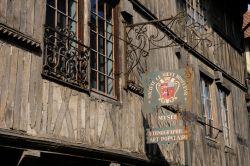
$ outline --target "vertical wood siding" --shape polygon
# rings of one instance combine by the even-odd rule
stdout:
[[[80,92],[44,79],[41,76],[42,64],[42,57],[0,40],[0,42],[0,128],[12,130],[21,130],[32,136],[37,137],[51,138],[75,143],[92,145],[96,147],[105,147],[111,149],[120,149],[145,155],[145,117],[142,112],[143,98],[129,91],[124,91],[124,63],[126,56],[124,52],[124,43],[120,42],[119,49],[121,64],[121,74],[119,82],[120,99],[117,101],[104,98],[92,93],[90,96],[85,93]],[[219,133],[217,140],[209,140],[205,139],[205,135],[204,126],[198,122],[192,129],[191,134],[191,139],[185,143],[178,143],[176,147],[173,151],[168,151],[163,144],[158,147],[164,157],[169,163],[182,165],[186,164],[193,165],[225,165],[225,160],[232,165],[240,165],[245,166],[249,165],[249,159],[239,157],[250,153],[249,148],[244,145],[240,145],[236,138],[247,139],[247,133],[248,129],[246,113],[246,104],[244,100],[245,93],[239,88],[230,83],[232,87],[231,94],[232,101],[231,118],[230,126],[232,130],[231,136],[233,153],[225,153],[223,142],[223,133]],[[0,21],[19,31],[32,37],[42,43],[43,39],[43,28],[45,12],[45,1],[39,0],[0,0]],[[148,71],[172,70],[184,67],[188,63],[194,69],[194,80],[192,100],[192,112],[202,117],[199,87],[200,69],[200,65],[204,68],[213,76],[215,71],[182,48],[180,60],[175,54],[176,47],[166,48],[153,50],[146,59]],[[244,70],[243,57],[228,44],[223,44],[217,51],[215,47],[206,49],[204,45],[199,49],[204,51],[204,55],[213,62],[242,83],[244,82]],[[166,18],[177,14],[178,10],[178,1],[168,0],[140,0],[140,2],[153,12],[159,19]],[[84,42],[87,46],[89,42],[89,30],[87,25],[88,15],[84,15]],[[134,23],[147,21],[134,11]],[[214,34],[213,41],[224,40],[216,34]],[[154,33],[154,27],[148,26],[148,33]],[[85,0],[84,9],[88,11],[88,4]],[[216,127],[220,127],[220,122],[217,116]],[[124,25],[120,23],[120,32],[123,32]],[[164,40],[162,44],[166,44],[168,41]],[[145,66],[145,61],[141,63]],[[216,88],[215,83],[212,87]],[[120,9],[124,6],[119,6]],[[124,35],[120,33],[121,37]],[[214,109],[215,112],[219,110]]]
[[[0,22],[1,22],[16,30],[29,36],[30,37],[34,38],[36,41],[41,42],[43,41],[43,26],[45,22],[45,10],[46,6],[45,5],[46,1],[44,0],[1,0],[0,5]]]

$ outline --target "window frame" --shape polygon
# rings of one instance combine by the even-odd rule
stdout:
[[[212,87],[213,79],[212,79],[208,76],[201,72],[200,74],[199,85],[200,83],[200,88],[201,106],[202,116],[204,120],[205,124],[205,135],[212,138],[213,136],[213,125],[214,121],[213,112],[213,108],[212,91]],[[205,90],[205,84],[207,84],[207,89],[209,93],[207,94]],[[207,101],[211,102],[210,103],[210,106],[207,105]],[[210,111],[207,110],[208,107],[210,107]],[[205,94],[206,96],[203,95]]]
[[[218,92],[218,102],[221,118],[221,123],[223,131],[223,135],[225,143],[225,146],[229,147],[231,146],[230,131],[230,117],[229,110],[230,112],[229,103],[229,99],[230,91],[224,87],[219,85],[217,86]],[[225,99],[225,102],[222,101],[224,101]],[[223,100],[222,99],[223,96]],[[227,105],[224,105],[225,104]]]
[[[90,49],[91,53],[90,62],[90,89],[91,91],[106,97],[117,100],[119,98],[118,89],[118,75],[117,75],[119,68],[117,54],[118,56],[118,50],[117,48],[119,45],[118,41],[116,37],[118,32],[118,20],[117,7],[112,4],[110,4],[106,1],[104,1],[104,11],[103,16],[105,17],[101,17],[98,13],[98,5],[96,7],[94,12],[91,8],[90,11],[90,31],[89,29],[90,37],[92,33],[96,36],[95,37],[93,41],[95,41],[95,47],[93,48],[91,43],[91,37],[90,38]],[[102,37],[104,41],[104,54],[99,53],[99,37]],[[99,71],[99,64],[98,59],[101,55],[104,59],[104,72]],[[112,8],[112,12],[111,17],[112,17],[112,21],[107,21],[107,5],[108,5]],[[104,24],[103,32],[104,36],[100,35],[99,30],[99,19],[102,19]],[[99,86],[100,82],[99,81],[100,73],[104,78],[104,83],[105,81],[104,90],[102,90]],[[111,43],[112,45],[111,50],[112,54],[112,58],[108,57],[107,49],[108,45],[107,43]],[[108,62],[111,61],[112,63],[112,74],[110,75],[107,74],[108,69],[108,65],[107,62]],[[108,80],[112,80],[112,92],[108,94]],[[113,27],[112,28],[112,32],[107,32],[107,25],[108,24]],[[107,40],[108,33],[110,33],[111,38],[112,36],[112,40],[111,42],[108,38]],[[95,22],[93,23],[91,16],[94,15]],[[94,59],[95,59],[95,63],[94,68],[92,65]],[[93,81],[93,73],[95,73],[95,78]],[[99,0],[94,0],[97,5]],[[92,9],[92,5],[90,1],[90,6]],[[92,84],[92,81],[95,82],[95,85]],[[91,56],[95,56],[94,58]]]
[[[63,2],[59,0],[52,1],[46,0],[46,14],[44,38],[43,67],[42,74],[43,77],[56,82],[70,87],[81,91],[88,92],[89,90],[89,68],[88,70],[89,62],[89,48],[79,41],[83,41],[82,37],[83,31],[83,24],[80,22],[85,20],[82,19],[80,21],[80,17],[83,11],[81,7],[83,7],[83,0],[65,0],[63,4],[63,8],[65,12],[63,15],[66,24],[59,28],[57,18],[62,13],[59,9],[58,2]],[[72,26],[69,25],[70,19],[75,25],[74,31],[71,31]],[[69,11],[73,11],[74,19],[73,22]],[[70,2],[74,7],[74,9],[70,8]],[[50,20],[52,16],[52,21]]]
[[[205,1],[206,0],[185,0],[186,4],[186,10],[188,19],[187,22],[188,25],[193,24],[199,28],[198,31],[198,33],[206,33],[207,30],[206,25],[206,20],[207,22],[206,15],[206,11],[205,6],[206,8]],[[198,26],[195,24],[199,24]]]
[[[55,24],[54,28],[58,27],[57,26],[58,20],[58,14],[59,14],[63,15],[66,19],[66,24],[64,28],[68,27],[69,23],[69,19],[74,21],[76,25],[76,29],[75,31],[76,35],[74,36],[78,37],[75,39],[78,40],[79,22],[79,5],[81,0],[65,0],[65,13],[63,12],[59,9],[58,8],[58,1],[61,1],[59,0],[54,0],[55,3],[54,6],[53,6],[48,3],[47,2],[48,1],[50,0],[47,0],[46,2],[46,16],[47,16],[47,12],[48,8],[47,10],[48,7],[55,11],[54,16],[54,26]],[[69,1],[74,1],[76,5],[76,9],[75,7],[76,13],[75,20],[69,16]],[[47,25],[46,23],[45,21],[45,25]]]

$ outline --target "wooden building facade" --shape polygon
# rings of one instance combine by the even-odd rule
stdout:
[[[225,0],[106,0],[0,0],[0,152],[3,165],[75,165],[105,165],[115,166],[142,165],[195,165],[246,166],[250,164],[249,124],[245,96],[247,89],[245,82],[245,68],[243,36],[241,30],[242,16],[247,6],[247,1]],[[170,145],[160,144],[146,144],[146,129],[158,123],[143,113],[143,95],[144,97],[142,74],[150,72],[175,70],[187,67],[192,67],[193,75],[193,81],[191,85],[192,94],[189,100],[192,115],[196,117],[190,129],[190,139]]]

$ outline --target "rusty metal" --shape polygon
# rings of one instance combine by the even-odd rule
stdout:
[[[126,41],[127,50],[126,63],[127,61],[126,68],[127,81],[134,82],[134,84],[139,84],[135,86],[141,86],[141,78],[143,73],[147,72],[147,58],[152,50],[164,48],[177,46],[184,47],[188,42],[179,42],[175,36],[177,35],[179,39],[180,38],[185,40],[188,39],[194,43],[190,48],[186,48],[187,52],[190,49],[194,49],[202,43],[204,46],[209,47],[213,46],[213,42],[209,38],[211,35],[211,33],[204,33],[202,34],[200,30],[202,26],[196,22],[192,23],[188,23],[187,16],[185,12],[181,12],[174,16],[165,19],[157,20],[151,20],[151,21],[125,25]],[[175,28],[179,26],[181,28]]]
[[[77,40],[77,34],[74,32],[69,30],[69,28],[65,29],[62,29],[58,27],[54,28],[46,26],[45,25],[44,46],[44,62],[42,75],[57,80],[59,82],[85,90],[89,89],[89,74],[88,70],[89,60],[89,48]]]

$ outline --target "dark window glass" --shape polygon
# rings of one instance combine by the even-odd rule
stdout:
[[[110,96],[115,96],[114,91],[114,64],[113,45],[114,41],[113,34],[113,10],[111,6],[107,4],[105,0],[90,0],[91,4],[91,27],[90,25],[91,33],[90,42],[92,51],[91,58],[91,75],[93,83],[91,84],[93,89],[100,91]]]

